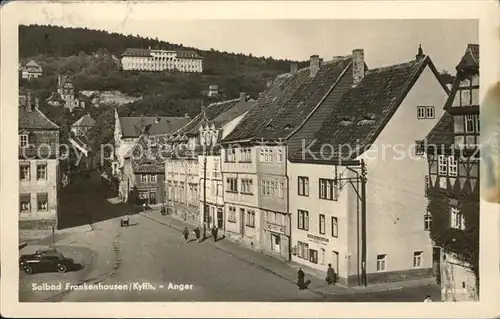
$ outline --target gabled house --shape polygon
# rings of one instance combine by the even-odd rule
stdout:
[[[352,56],[334,57],[332,61],[324,62],[316,55],[312,55],[309,67],[298,70],[296,64],[292,64],[290,72],[276,77],[273,81],[269,81],[267,88],[256,101],[256,106],[251,109],[243,119],[222,141],[223,148],[221,152],[222,170],[224,185],[225,226],[228,237],[281,259],[289,260],[291,256],[290,244],[292,222],[288,205],[289,201],[288,194],[289,184],[287,174],[287,143],[292,134],[306,122],[316,107],[329,92],[344,91],[346,78],[352,71]]]
[[[217,116],[212,112],[210,119],[206,115],[205,109],[202,111],[203,119],[199,125],[199,138],[198,161],[200,169],[200,183],[199,188],[201,191],[199,199],[200,203],[200,223],[205,222],[209,228],[215,226],[222,231],[225,231],[224,206],[224,189],[220,156],[220,141],[226,137],[241,121],[244,117],[255,105],[254,100],[249,100],[245,93],[240,93],[240,99],[222,102],[209,105],[209,109],[213,109],[223,104],[225,111]],[[244,184],[250,190],[251,185]],[[251,154],[247,153],[248,160]]]
[[[74,86],[71,80],[68,76],[62,76],[58,75],[58,82],[57,91],[52,93],[52,94],[47,100],[47,104],[54,106],[63,106],[73,112],[74,109],[80,107],[84,108],[85,106],[84,101],[80,101],[77,96]]]
[[[200,155],[206,154],[211,166],[216,162],[219,155],[215,149],[217,138],[223,132],[215,125],[221,125],[228,118],[232,116],[228,113],[225,118],[221,117],[216,123],[215,119],[225,113],[232,111],[240,115],[241,110],[247,107],[248,97],[242,92],[240,98],[211,104],[207,108],[202,107],[202,112],[186,125],[175,133],[171,138],[171,146],[172,152],[171,156],[165,163],[167,198],[167,205],[173,214],[178,215],[187,220],[191,220],[198,223],[203,221],[203,212],[200,208],[200,200],[203,200],[203,185],[201,180],[203,176],[203,162],[200,162]],[[211,184],[210,182],[207,187],[210,196],[212,190],[208,188]],[[203,145],[215,145],[208,149]],[[213,143],[208,144],[209,140]]]
[[[21,75],[23,79],[35,79],[43,75],[43,68],[37,63],[33,60],[31,60],[22,68],[21,69]]]
[[[71,167],[74,172],[90,171],[100,166],[100,149],[93,149],[93,134],[92,130],[95,128],[96,122],[89,114],[86,114],[71,125],[69,141],[71,145],[70,152],[70,157]]]
[[[49,230],[58,226],[58,195],[61,178],[60,178],[59,155],[58,151],[59,143],[59,127],[42,113],[38,107],[38,100],[34,100],[29,93],[19,97],[19,129],[18,133],[19,143],[19,231],[30,230]]]
[[[157,205],[165,201],[165,172],[164,165],[167,148],[167,136],[153,136],[145,134],[140,136],[135,144],[124,157],[124,164],[119,189],[120,196],[123,202],[127,202],[137,204]]]
[[[480,165],[479,148],[479,88],[479,45],[469,44],[462,58],[456,68],[457,74],[449,97],[444,106],[446,112],[424,140],[418,144],[426,154],[428,162],[428,174],[426,178],[426,194],[428,201],[428,208],[425,220],[435,246],[435,253],[438,262],[443,301],[451,301],[478,300],[479,244],[479,169]],[[494,176],[482,175],[488,179]]]
[[[353,51],[353,61],[347,84],[340,95],[334,90],[327,94],[311,117],[293,136],[290,145],[301,145],[288,153],[289,209],[291,216],[292,240],[292,260],[310,269],[324,272],[329,263],[334,269],[340,284],[350,286],[403,280],[432,276],[432,244],[423,220],[426,212],[425,190],[422,181],[427,171],[427,163],[421,152],[416,150],[414,141],[423,138],[436,124],[444,112],[441,106],[446,101],[449,92],[431,60],[420,47],[414,60],[399,64],[371,69],[362,68],[364,57],[363,49]]]
[[[192,120],[188,116],[180,117],[162,117],[158,116],[154,117],[147,117],[143,116],[139,117],[120,117],[115,108],[114,148],[114,160],[112,164],[112,175],[118,175],[124,164],[124,157],[136,143],[139,137],[144,134],[149,135],[169,135],[173,134]]]

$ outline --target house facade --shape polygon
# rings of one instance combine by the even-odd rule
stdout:
[[[58,197],[60,178],[58,153],[59,141],[59,127],[44,115],[38,108],[38,100],[34,101],[29,93],[25,96],[19,96],[19,197],[19,223],[20,231],[29,230],[49,230],[58,226]]]
[[[222,231],[225,231],[226,225],[224,215],[224,200],[225,196],[224,189],[225,188],[222,173],[220,146],[220,141],[226,137],[241,121],[248,112],[254,105],[254,101],[249,99],[247,95],[242,92],[239,99],[230,100],[212,104],[208,106],[208,112],[203,108],[202,112],[203,118],[198,127],[199,137],[198,159],[200,171],[199,179],[200,183],[199,187],[200,191],[199,202],[200,218],[200,223],[206,222],[209,228],[215,226]],[[245,181],[242,187],[246,187],[248,193],[252,192],[253,186],[251,182]],[[251,154],[245,153],[245,160],[251,162]]]
[[[478,285],[479,251],[479,191],[480,187],[479,176],[479,136],[480,132],[479,117],[479,45],[469,44],[461,60],[456,68],[457,73],[449,98],[444,105],[446,112],[421,145],[426,153],[428,161],[428,174],[426,178],[428,209],[426,218],[438,256],[443,301],[475,301],[479,299]],[[481,178],[494,178],[485,175]],[[488,152],[488,145],[484,150]]]
[[[68,76],[64,76],[58,75],[58,82],[57,91],[52,94],[47,100],[47,103],[53,106],[63,106],[68,109],[72,112],[76,108],[85,108],[85,103],[77,98],[77,94],[71,80]]]
[[[123,70],[128,71],[134,70],[139,71],[151,71],[158,72],[168,70],[177,70],[181,72],[194,72],[199,73],[203,71],[203,58],[194,51],[168,50],[164,50],[132,48],[128,48],[122,55],[121,62]]]
[[[313,120],[296,132],[290,144],[301,142],[302,148],[289,156],[288,174],[290,185],[290,209],[292,225],[292,260],[312,269],[325,271],[330,263],[336,272],[339,283],[350,286],[405,280],[432,276],[433,246],[424,222],[426,210],[425,190],[421,183],[427,171],[427,164],[421,153],[415,150],[414,140],[425,136],[435,125],[444,112],[441,107],[448,96],[447,88],[429,57],[420,48],[415,60],[395,65],[373,69],[357,68],[363,64],[364,54],[362,50],[353,50],[353,65],[351,82],[340,98],[333,92],[322,101],[326,105],[330,105],[330,112],[310,139]],[[322,113],[321,105],[316,111]]]
[[[267,88],[256,101],[256,105],[224,140],[221,159],[224,184],[224,200],[227,234],[247,245],[284,260],[291,260],[291,217],[289,209],[289,189],[290,185],[287,174],[287,157],[289,137],[309,119],[312,112],[328,92],[335,91],[351,64],[352,59],[346,56],[336,57],[331,61],[324,62],[316,55],[312,55],[309,68],[297,70],[297,64],[292,64],[290,73],[280,75],[268,83]]]
[[[33,60],[31,60],[22,68],[21,69],[21,75],[23,79],[35,79],[41,77],[43,74],[43,68],[37,63]]]
[[[124,165],[124,157],[132,148],[137,142],[140,136],[144,134],[151,136],[158,135],[171,135],[184,126],[192,120],[187,116],[183,117],[162,117],[158,116],[154,117],[120,117],[115,108],[114,146],[112,168],[112,175],[118,176]]]
[[[120,180],[119,191],[122,201],[135,204],[159,205],[165,201],[165,180],[164,159],[161,152],[166,143],[163,136],[154,136],[142,135],[136,143],[124,158],[124,162],[123,173]]]

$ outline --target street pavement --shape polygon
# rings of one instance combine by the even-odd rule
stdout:
[[[295,270],[282,262],[243,247],[224,239],[214,243],[209,239],[200,243],[193,241],[186,244],[177,229],[183,225],[169,217],[162,218],[156,211],[145,214],[135,214],[133,208],[120,204],[112,204],[106,197],[106,191],[96,178],[83,179],[79,187],[80,192],[71,194],[73,204],[85,208],[77,212],[78,216],[86,215],[92,226],[93,231],[72,233],[56,239],[56,246],[65,249],[65,254],[72,258],[78,255],[86,267],[74,273],[21,275],[20,286],[20,301],[116,301],[273,301],[277,302],[328,301],[414,301],[421,302],[429,293],[436,302],[439,298],[439,288],[427,285],[395,288],[390,290],[353,292],[340,287],[332,289],[331,293],[315,287],[300,291],[294,283]],[[34,283],[70,283],[74,286],[69,290],[34,292],[30,286]],[[131,215],[131,226],[122,228],[119,224],[120,216],[125,214]],[[103,290],[119,283],[124,290]],[[89,284],[101,290],[89,290]]]

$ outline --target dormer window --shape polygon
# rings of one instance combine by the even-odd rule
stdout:
[[[23,134],[19,135],[19,137],[20,147],[24,148],[28,146],[29,140],[28,134]]]

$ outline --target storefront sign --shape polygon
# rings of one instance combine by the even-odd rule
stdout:
[[[280,225],[270,224],[268,222],[268,230],[274,232],[282,234],[285,234],[285,226]]]
[[[310,234],[307,234],[307,237],[315,242],[326,243],[330,242],[328,238],[325,238],[318,236]]]

